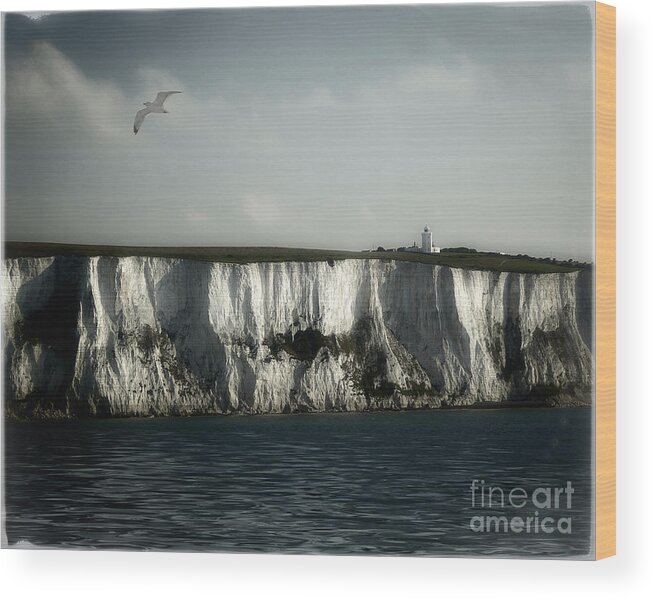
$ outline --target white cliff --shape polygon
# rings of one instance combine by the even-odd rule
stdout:
[[[528,274],[464,270],[403,261],[361,260],[235,264],[158,258],[60,257],[5,259],[4,270],[4,342],[6,412],[26,416],[252,413],[434,407],[489,402],[536,400],[589,403],[591,382],[591,293],[588,273]]]

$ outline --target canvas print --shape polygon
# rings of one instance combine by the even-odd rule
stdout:
[[[593,559],[594,469],[594,3],[574,2],[36,13],[3,14],[4,46],[3,467],[3,547],[33,548]]]

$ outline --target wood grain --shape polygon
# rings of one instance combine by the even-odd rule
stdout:
[[[615,45],[616,25],[615,7],[596,2],[595,32],[596,50],[596,91],[595,112],[596,157],[595,170],[596,196],[596,251],[596,297],[595,301],[596,345],[596,445],[595,449],[596,483],[596,533],[595,558],[602,559],[616,553],[616,379],[616,339],[615,335],[616,289],[615,277],[616,233],[615,215],[616,211],[616,118],[615,114],[616,82],[616,49]]]

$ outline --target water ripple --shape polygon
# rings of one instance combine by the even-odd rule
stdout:
[[[291,553],[535,556],[588,556],[591,546],[590,410],[567,409],[564,419],[560,410],[434,411],[400,413],[302,415],[240,418],[222,417],[184,419],[86,420],[67,423],[7,423],[5,478],[7,539],[10,544],[71,548],[117,548],[131,550],[251,551]],[[576,501],[570,512],[575,524],[572,534],[473,533],[468,525],[472,515],[469,487],[472,479],[482,479],[508,489],[518,485],[528,488],[574,482]]]

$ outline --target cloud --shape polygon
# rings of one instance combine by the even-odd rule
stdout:
[[[395,84],[396,89],[409,93],[417,94],[426,93],[468,93],[477,89],[481,76],[481,69],[470,61],[460,60],[453,68],[434,64],[425,64],[408,66],[397,78]]]
[[[103,136],[114,134],[124,128],[125,116],[133,112],[133,106],[123,94],[118,87],[107,81],[89,79],[63,54],[48,42],[40,42],[34,45],[32,53],[13,62],[7,73],[7,109],[10,123],[16,122],[26,125],[82,129]]]
[[[38,21],[43,18],[52,14],[54,14],[52,12],[42,11],[28,11],[30,12],[19,13],[21,14],[32,20],[37,21]]]
[[[363,106],[372,107],[414,106],[419,105],[434,106],[434,101],[457,103],[470,100],[478,94],[484,76],[479,66],[468,60],[460,59],[455,64],[447,66],[439,64],[421,64],[407,65],[375,81],[361,85],[357,91],[354,100]]]
[[[485,75],[481,67],[466,57],[461,55],[450,65],[435,63],[424,63],[405,65],[380,73],[378,77],[371,77],[364,81],[354,83],[351,89],[344,93],[335,93],[332,88],[325,85],[316,86],[293,102],[293,106],[301,116],[332,115],[341,113],[361,116],[363,120],[382,113],[387,114],[391,111],[400,112],[418,109],[425,111],[433,111],[436,104],[458,106],[463,102],[470,102],[479,95],[482,87],[494,84]],[[269,106],[271,113],[281,108],[278,106]],[[291,103],[287,102],[285,108]]]
[[[291,215],[285,214],[284,207],[271,193],[247,193],[243,198],[241,206],[243,215],[251,224],[266,227],[271,223],[282,222]]]
[[[300,100],[300,105],[305,108],[318,110],[323,109],[329,109],[337,106],[338,101],[332,90],[326,86],[320,86],[312,90],[312,91]]]
[[[168,101],[180,111],[178,127],[188,127],[192,118],[202,109],[201,103],[194,99],[179,79],[162,70],[142,68],[137,72],[141,84],[135,97],[127,97],[117,84],[107,79],[88,77],[64,54],[48,42],[34,43],[31,54],[14,59],[8,67],[6,78],[8,124],[40,130],[55,130],[68,129],[76,132],[77,136],[85,135],[102,139],[111,138],[123,138],[130,132],[134,116],[144,101],[153,100],[158,90],[183,90],[185,96]],[[224,108],[222,99],[215,99],[211,105]]]

